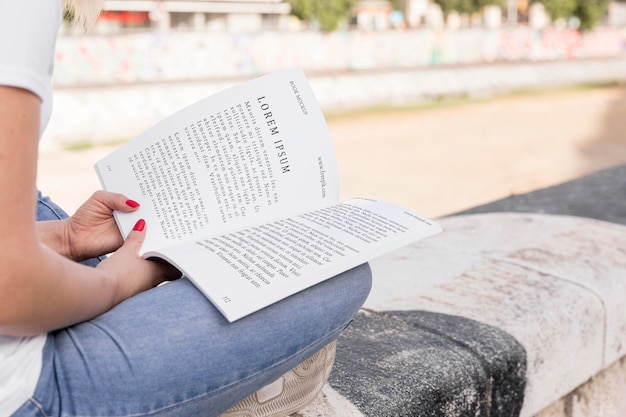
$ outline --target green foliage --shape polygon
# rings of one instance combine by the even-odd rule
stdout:
[[[291,7],[291,14],[304,21],[309,21],[313,19],[314,15],[314,0],[288,0]]]
[[[535,0],[532,2],[538,2],[543,4],[546,11],[554,21],[555,19],[562,18],[568,19],[575,11],[579,0]]]
[[[609,0],[578,0],[576,9],[573,13],[581,20],[580,29],[584,31],[593,29],[599,21],[600,22],[607,10]]]
[[[435,0],[435,3],[439,4],[443,12],[447,16],[452,11],[456,11],[462,14],[471,14],[479,12],[484,6],[493,5],[503,8],[506,4],[506,0]]]
[[[462,14],[474,12],[473,4],[473,0],[435,0],[435,3],[439,4],[443,12],[446,17],[451,11],[456,11]]]
[[[477,3],[479,11],[482,7],[491,5],[493,6],[497,6],[501,8],[505,8],[507,5],[507,0],[475,0],[475,3]]]
[[[350,10],[356,5],[356,0],[288,0],[292,9],[291,14],[304,21],[315,22],[319,24],[321,31],[330,32],[336,30],[341,22],[349,17]]]
[[[591,30],[603,17],[607,10],[609,0],[534,0],[531,2],[538,2],[544,5],[546,11],[554,21],[559,18],[568,18],[574,16],[580,18],[580,30]]]

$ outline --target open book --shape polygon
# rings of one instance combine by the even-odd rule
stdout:
[[[97,162],[96,169],[104,190],[122,193],[142,204],[135,213],[115,213],[117,224],[125,237],[139,218],[147,221],[147,234],[141,252],[142,257],[158,257],[174,265],[199,288],[229,321],[233,321],[387,252],[442,231],[436,223],[393,204],[365,198],[339,202],[338,170],[330,138],[322,112],[302,70],[288,69],[257,78],[208,97],[172,115]]]

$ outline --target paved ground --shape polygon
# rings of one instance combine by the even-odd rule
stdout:
[[[626,162],[626,87],[619,87],[563,91],[530,95],[518,95],[453,105],[356,114],[330,117],[329,125],[338,156],[344,198],[361,195],[395,201],[428,216],[435,217],[455,212],[514,194],[527,192],[579,177],[604,168]],[[113,148],[100,146],[80,151],[43,151],[40,159],[39,186],[71,212],[99,185],[92,167],[93,163]]]

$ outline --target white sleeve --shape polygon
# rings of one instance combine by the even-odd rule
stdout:
[[[54,59],[56,37],[62,21],[61,0],[0,0],[0,85],[7,85],[27,89],[38,95],[44,101],[49,99],[51,81]]]

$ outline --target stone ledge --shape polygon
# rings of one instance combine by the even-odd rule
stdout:
[[[626,303],[622,303],[626,288],[626,226],[586,217],[619,219],[623,209],[625,167],[617,167],[565,184],[522,196],[516,196],[475,209],[485,214],[465,213],[441,219],[445,233],[373,261],[374,287],[363,312],[339,340],[336,365],[323,396],[300,413],[303,417],[324,416],[491,416],[554,417],[596,414],[604,410],[620,416],[626,412],[626,403],[615,396],[617,387],[626,388],[624,359],[626,352]],[[514,204],[515,200],[524,202],[523,208],[516,211],[555,212],[560,215],[523,213],[488,213]],[[596,209],[600,200],[603,210]]]
[[[430,416],[481,415],[502,416],[517,415],[523,398],[525,361],[524,349],[513,337],[498,329],[463,317],[413,310],[361,315],[343,335],[337,358],[337,363],[329,382],[332,387],[354,403],[367,416]]]
[[[626,374],[626,358],[623,358],[589,379],[586,383],[540,412],[536,417],[578,417],[597,416],[616,417],[624,415],[626,408]]]
[[[417,309],[465,317],[502,329],[516,338],[525,347],[527,356],[526,386],[522,416],[532,416],[570,392],[626,353],[626,337],[620,329],[626,327],[626,308],[620,301],[626,290],[626,258],[620,248],[626,247],[626,227],[590,219],[549,215],[502,213],[456,216],[441,220],[445,232],[423,243],[404,248],[391,255],[371,262],[375,277],[386,277],[375,281],[373,293],[366,305],[370,310],[383,311],[393,308],[405,310]]]

